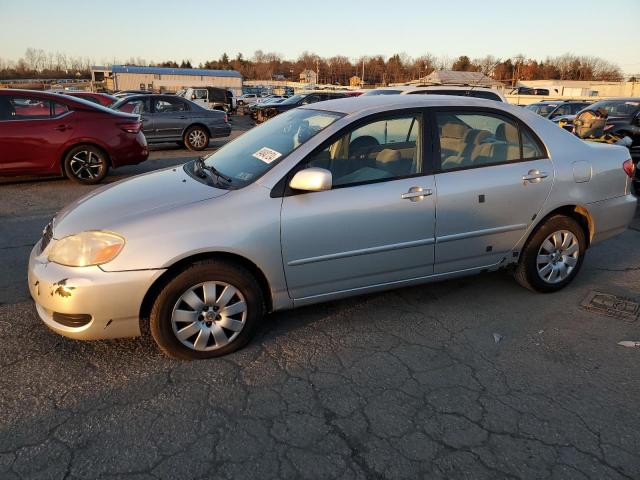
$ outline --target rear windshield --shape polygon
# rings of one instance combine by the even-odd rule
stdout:
[[[597,102],[588,107],[586,110],[606,109],[608,116],[630,117],[640,110],[640,99],[637,100],[631,100],[625,101],[621,100],[613,101],[603,101]]]

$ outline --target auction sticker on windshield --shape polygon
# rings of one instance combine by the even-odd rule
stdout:
[[[254,157],[268,164],[272,163],[275,160],[282,156],[282,154],[274,150],[267,147],[263,147],[252,155]]]

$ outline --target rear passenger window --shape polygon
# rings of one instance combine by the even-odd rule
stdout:
[[[69,112],[69,109],[67,105],[63,104],[54,103],[52,106],[52,112],[54,117],[56,117],[60,116]]]
[[[475,167],[543,157],[544,155],[536,141],[526,131],[522,131],[522,141],[519,125],[515,122],[505,117],[487,113],[465,113],[443,112],[437,114],[437,122],[440,136],[441,170],[448,170]]]
[[[307,166],[328,169],[332,174],[334,187],[345,186],[406,177],[421,173],[421,150],[420,139],[421,117],[412,115],[373,121],[345,134],[325,149],[310,158]]]

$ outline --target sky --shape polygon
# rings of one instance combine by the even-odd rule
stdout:
[[[195,65],[210,59],[217,59],[225,52],[232,58],[240,51],[247,59],[256,50],[279,53],[288,59],[295,59],[305,50],[323,56],[344,55],[354,60],[364,55],[392,55],[400,52],[415,57],[428,53],[453,59],[463,54],[473,58],[490,54],[503,59],[520,54],[537,59],[569,53],[601,57],[618,64],[625,74],[640,74],[640,0],[538,0],[531,2],[496,0],[435,0],[299,1],[278,0],[271,2],[244,0],[235,2],[212,0],[56,0],[0,0],[0,58],[17,60],[29,47],[76,56],[89,57],[99,63],[138,57],[151,62],[188,59]]]

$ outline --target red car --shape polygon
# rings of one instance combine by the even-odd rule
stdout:
[[[108,94],[102,93],[97,93],[82,91],[65,91],[64,94],[94,102],[103,106],[108,107],[115,103],[119,99],[116,97]]]
[[[63,174],[75,182],[83,184],[94,184],[102,180],[110,168],[140,163],[148,158],[147,142],[141,130],[142,125],[138,116],[114,111],[91,102],[65,95],[24,90],[0,90],[0,176],[40,174]]]

